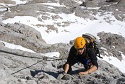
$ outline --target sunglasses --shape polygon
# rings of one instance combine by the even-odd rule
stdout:
[[[82,48],[76,49],[78,50],[82,50],[86,47],[85,46]]]

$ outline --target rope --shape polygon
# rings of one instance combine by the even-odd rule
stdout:
[[[41,60],[31,65],[21,69],[15,72],[11,73],[11,75],[13,75],[25,69],[32,67],[32,66],[37,64],[43,61],[44,60]]]
[[[42,59],[40,60],[35,63],[31,65],[21,69],[15,72],[11,73],[11,75],[13,75],[23,70],[31,67],[41,62],[50,61],[58,60],[62,60],[64,59],[56,58],[51,58],[43,56],[41,57],[37,57],[31,56],[21,55],[20,53],[20,55],[14,52],[7,51],[3,50],[0,50],[0,52],[6,53],[14,55],[24,57],[31,58]]]

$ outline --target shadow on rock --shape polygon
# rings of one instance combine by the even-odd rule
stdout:
[[[116,84],[125,84],[125,78],[120,78],[118,79]]]
[[[30,70],[31,75],[32,77],[36,77],[38,75],[42,73],[43,75],[45,73],[52,76],[56,78],[58,77],[58,73],[49,71],[39,70],[33,70],[35,71]]]
[[[77,74],[79,74],[79,72],[82,72],[86,70],[84,69],[80,69],[72,71],[68,74],[74,75]]]

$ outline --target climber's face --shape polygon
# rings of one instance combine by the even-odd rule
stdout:
[[[85,49],[85,45],[83,48],[77,49],[77,53],[80,55],[83,54],[83,53]]]

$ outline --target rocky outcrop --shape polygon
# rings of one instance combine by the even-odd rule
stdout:
[[[47,46],[47,45],[43,39],[42,38],[40,33],[36,30],[26,25],[18,23],[10,24],[3,24],[1,23],[0,29],[1,27],[0,34],[0,40],[7,42],[16,44],[17,45],[22,45],[24,47],[31,49],[36,52],[39,50],[37,49],[41,49],[44,47],[42,46]]]
[[[100,38],[100,43],[99,43],[101,47],[106,48],[101,50],[100,48],[102,54],[107,56],[112,56],[116,57],[120,60],[122,60],[122,54],[121,56],[122,53],[125,54],[125,50],[124,52],[125,48],[125,38],[120,35],[108,33],[103,32],[99,32],[101,33],[98,33],[98,35]],[[107,52],[108,54],[105,53],[105,55],[104,52]]]
[[[40,84],[40,83],[44,84],[48,83],[55,84],[64,84],[68,83],[69,84],[71,83],[76,84],[76,83],[81,84],[83,83],[88,84],[94,83],[99,84],[114,84],[125,83],[125,74],[124,74],[117,69],[117,68],[110,64],[104,61],[100,60],[98,60],[99,66],[98,70],[95,72],[88,75],[83,76],[79,76],[78,73],[79,71],[83,71],[84,70],[82,65],[80,64],[76,64],[71,68],[73,68],[73,72],[69,75],[68,79],[61,79],[57,78],[62,69],[63,64],[67,61],[65,59],[59,60],[61,59],[54,59],[48,60],[51,58],[47,58],[43,56],[38,53],[31,53],[18,50],[14,50],[3,47],[2,48],[2,50],[0,50],[0,68],[1,74],[0,72],[1,77],[0,82],[2,84],[9,84],[7,83],[14,84],[12,83],[21,84],[19,83],[26,84]],[[1,45],[3,46],[3,44]]]

